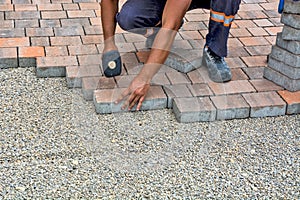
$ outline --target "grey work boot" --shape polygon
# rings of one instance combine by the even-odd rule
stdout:
[[[221,83],[224,82],[230,81],[232,77],[230,69],[224,59],[224,58],[217,55],[213,52],[207,47],[204,47],[203,51],[203,55],[202,66],[203,66],[207,67],[209,76],[212,81]]]

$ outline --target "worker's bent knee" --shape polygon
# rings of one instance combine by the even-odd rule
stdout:
[[[137,27],[136,22],[136,17],[134,13],[126,11],[124,11],[120,10],[122,11],[118,13],[116,18],[119,25],[122,29],[128,31],[132,29],[135,29]]]
[[[144,1],[137,0],[135,1],[129,1],[123,5],[122,9],[120,11],[117,15],[116,18],[119,25],[123,30],[130,31],[134,31],[134,32],[138,29],[143,29],[147,27],[153,27],[158,24],[161,19],[163,4],[158,6],[156,4],[152,4],[146,1],[146,3],[140,3]]]

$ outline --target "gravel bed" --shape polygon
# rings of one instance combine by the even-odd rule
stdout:
[[[178,123],[170,110],[163,110],[133,113],[123,113],[107,115],[96,115],[92,103],[83,100],[80,89],[67,89],[65,78],[36,79],[33,68],[19,68],[17,69],[0,69],[0,199],[165,199],[300,199],[300,138],[300,115],[238,120],[183,124]]]

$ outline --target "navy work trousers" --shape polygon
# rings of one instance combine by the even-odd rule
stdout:
[[[208,33],[206,37],[206,45],[210,47],[213,52],[222,57],[227,56],[227,42],[229,34],[230,27],[235,15],[238,11],[241,0],[193,0],[190,6],[189,10],[200,8],[210,9],[210,15]],[[127,0],[116,17],[118,23],[122,29],[129,31],[135,30],[134,32],[142,33],[141,30],[148,27],[155,27],[162,19],[162,15],[166,0]]]

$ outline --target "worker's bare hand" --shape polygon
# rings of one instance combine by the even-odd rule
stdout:
[[[150,84],[146,82],[144,78],[143,77],[138,75],[139,76],[135,77],[127,89],[123,92],[122,93],[115,102],[115,103],[119,103],[123,100],[125,100],[124,104],[122,105],[122,109],[126,109],[128,106],[128,110],[131,110],[137,103],[137,109],[135,110],[140,110],[140,109],[150,87]]]

